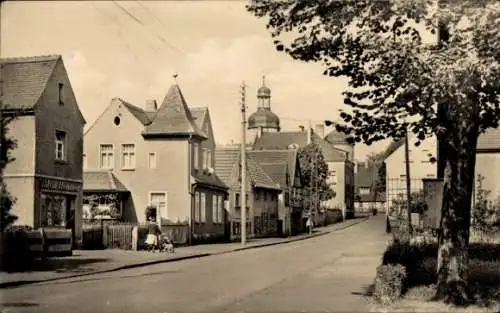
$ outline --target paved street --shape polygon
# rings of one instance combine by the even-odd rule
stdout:
[[[5,312],[198,312],[353,312],[367,312],[369,304],[363,295],[367,286],[372,282],[384,248],[389,237],[385,233],[385,220],[382,215],[352,227],[323,236],[286,244],[182,261],[32,285],[2,290],[2,305]]]

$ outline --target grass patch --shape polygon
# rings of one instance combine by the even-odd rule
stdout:
[[[405,308],[407,312],[412,312],[409,306],[417,304],[427,308],[425,312],[449,312],[450,306],[431,300],[435,293],[435,286],[437,282],[437,254],[438,248],[437,243],[411,244],[407,241],[394,241],[385,251],[382,261],[382,266],[395,266],[400,265],[404,267],[406,276],[401,288],[402,297],[400,302],[401,309]],[[463,309],[455,308],[452,312],[500,312],[500,244],[471,243],[469,247],[469,275],[470,295],[473,305]],[[390,285],[379,287],[379,290],[389,290]],[[386,308],[397,309],[393,305],[385,304]],[[377,277],[379,283],[385,281]],[[384,280],[389,281],[390,275],[386,274],[388,278]],[[398,294],[393,290],[391,294]],[[418,310],[414,312],[423,312]]]

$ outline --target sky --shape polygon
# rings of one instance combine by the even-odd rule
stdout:
[[[155,99],[160,103],[174,80],[173,75],[178,73],[177,82],[190,106],[207,106],[210,111],[216,142],[223,144],[240,141],[241,116],[240,109],[240,85],[244,80],[247,87],[247,115],[257,109],[256,91],[262,85],[262,76],[266,74],[266,84],[272,91],[271,108],[280,118],[283,131],[297,131],[299,125],[307,126],[310,120],[313,126],[327,119],[338,120],[339,110],[344,106],[342,92],[346,85],[344,80],[322,76],[323,68],[319,65],[295,60],[274,48],[273,40],[265,27],[265,20],[259,20],[245,10],[246,1],[133,1],[115,2],[109,1],[67,1],[9,1],[1,4],[1,37],[0,56],[8,57],[62,54],[77,101],[89,127],[109,104],[112,98],[117,97],[144,108],[147,100]],[[382,151],[388,145],[387,141],[370,146],[356,145],[356,159],[361,160],[369,153]],[[128,15],[122,8],[133,15]]]

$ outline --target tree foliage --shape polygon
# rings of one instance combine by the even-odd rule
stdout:
[[[462,118],[477,120],[479,131],[498,126],[500,82],[500,5],[497,1],[475,0],[442,0],[438,9],[436,2],[431,0],[338,0],[285,0],[281,1],[265,0],[253,0],[247,7],[255,16],[268,18],[267,28],[276,39],[274,43],[279,51],[284,51],[296,59],[311,62],[321,62],[325,67],[324,75],[348,77],[348,89],[344,93],[344,102],[354,109],[341,112],[344,125],[338,125],[338,129],[352,135],[357,142],[363,141],[368,144],[386,138],[402,138],[409,127],[421,140],[433,134],[450,134]],[[446,26],[447,31],[441,44],[437,44],[437,37],[430,43],[423,40],[426,34],[436,34],[439,20]],[[438,104],[446,104],[448,118],[440,117],[437,111]],[[452,110],[461,106],[470,106],[468,112]],[[287,42],[284,37],[294,37]]]
[[[13,139],[9,138],[7,133],[8,129],[7,127],[8,123],[12,121],[12,118],[6,117],[0,114],[0,118],[2,119],[0,124],[2,137],[0,135],[0,169],[0,232],[2,232],[11,224],[17,220],[17,216],[10,213],[15,200],[12,196],[7,190],[7,186],[4,179],[4,170],[8,163],[14,161],[9,152],[16,148],[16,143]]]
[[[348,87],[343,94],[347,108],[340,112],[343,123],[337,124],[337,129],[351,135],[354,141],[369,144],[386,138],[401,139],[410,131],[421,141],[436,135],[439,145],[438,176],[444,178],[443,197],[439,245],[437,298],[460,305],[467,301],[468,247],[477,137],[489,127],[498,127],[500,112],[500,2],[492,0],[341,0],[252,0],[246,8],[255,16],[267,19],[267,27],[274,38],[277,50],[285,52],[295,59],[323,64],[325,75],[347,78]]]
[[[306,200],[304,205],[308,208],[313,207],[318,208],[322,201],[331,199],[335,196],[335,192],[332,189],[328,181],[329,172],[328,165],[325,161],[320,147],[316,144],[312,143],[299,149],[298,155],[301,168],[302,180],[305,192]]]
[[[386,191],[386,168],[385,161],[385,155],[382,151],[382,153],[372,153],[367,156],[367,166],[370,172],[373,176],[372,185],[372,190],[377,191],[375,192],[379,194]]]

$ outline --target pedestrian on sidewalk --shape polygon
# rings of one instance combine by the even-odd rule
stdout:
[[[158,247],[158,238],[161,233],[161,230],[159,226],[156,222],[156,218],[154,216],[150,216],[152,217],[149,217],[149,221],[147,223],[148,234],[147,235],[146,242],[145,242],[149,249],[149,250],[154,252]]]
[[[309,216],[306,222],[306,228],[308,232],[309,235],[312,235],[313,223],[311,216]]]

